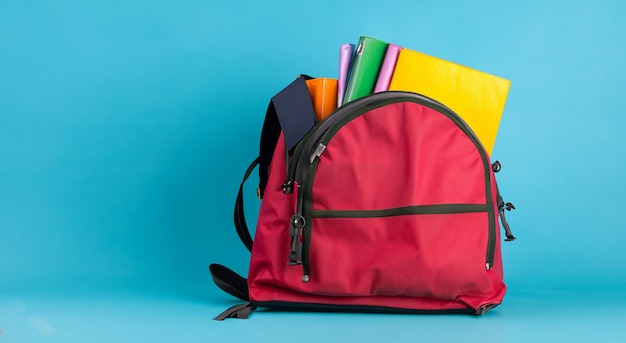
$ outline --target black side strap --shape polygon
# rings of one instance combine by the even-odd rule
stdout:
[[[504,229],[506,237],[505,241],[512,241],[517,238],[512,234],[509,224],[506,220],[505,214],[505,210],[510,211],[515,209],[515,207],[512,203],[508,202],[505,203],[501,195],[500,194],[499,189],[496,181],[497,199],[498,213]],[[492,165],[492,169],[494,173],[498,173],[501,169],[501,164],[499,161],[495,161]]]
[[[505,216],[504,211],[500,211],[499,214],[503,227],[505,231],[506,237],[505,241],[512,241],[516,239],[516,238],[512,233],[508,223]]]
[[[209,267],[210,272],[216,285],[221,289],[231,295],[245,301],[249,301],[249,294],[247,280],[235,272],[228,268],[219,264],[211,264]]]
[[[509,202],[507,203],[504,202],[498,191],[497,197],[498,209],[499,216],[502,223],[503,229],[504,227],[506,237],[505,241],[512,241],[517,238],[512,234],[509,224],[506,220],[505,214],[505,210],[509,211],[515,208],[513,204]]]
[[[215,320],[223,321],[223,320],[228,318],[247,319],[256,308],[254,304],[250,302],[247,303],[233,306],[228,309],[214,319]]]
[[[235,204],[234,213],[234,221],[237,233],[243,243],[250,252],[252,248],[253,240],[251,236],[245,219],[244,210],[244,206],[243,187],[246,181],[249,177],[254,169],[259,163],[260,158],[258,156],[249,166],[245,173],[245,174],[241,183],[239,189]]]
[[[306,134],[316,123],[314,109],[308,88],[305,81],[312,78],[306,75],[299,75],[298,78],[271,99],[267,109],[261,135],[260,149],[259,184],[259,197],[262,198],[268,181],[269,173],[269,168],[278,139],[282,130],[285,140],[286,151],[291,150]]]

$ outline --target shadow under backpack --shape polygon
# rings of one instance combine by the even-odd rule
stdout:
[[[504,210],[515,209],[511,203],[504,203],[498,191],[494,173],[501,169],[497,160],[493,165],[478,138],[461,118],[443,104],[419,94],[395,91],[376,93],[343,105],[327,118],[318,123],[308,121],[315,116],[304,76],[298,78],[271,99],[262,130],[260,155],[247,169],[236,200],[234,218],[238,235],[251,252],[248,279],[219,264],[210,265],[211,274],[218,287],[247,303],[231,307],[215,319],[246,318],[258,307],[298,310],[367,312],[448,313],[482,314],[502,303],[506,289],[503,279],[499,215],[508,241],[514,239],[504,216]],[[253,243],[243,212],[243,185],[258,163],[259,167],[259,196],[262,200]]]

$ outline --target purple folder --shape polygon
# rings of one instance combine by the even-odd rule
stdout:
[[[374,93],[385,91],[389,90],[389,85],[393,74],[398,56],[403,47],[393,44],[388,44],[388,45],[384,59],[380,69],[376,84],[374,89]]]
[[[352,60],[354,54],[355,44],[342,44],[340,47],[339,64],[338,87],[338,101],[337,106],[340,107],[343,103],[344,96],[349,76],[350,69]]]

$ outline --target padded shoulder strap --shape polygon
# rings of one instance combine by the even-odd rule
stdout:
[[[247,280],[232,270],[220,264],[211,264],[209,267],[210,272],[216,285],[221,289],[229,294],[245,301],[249,301],[249,296]]]
[[[249,166],[240,185],[235,204],[234,215],[235,226],[239,237],[246,247],[251,251],[253,242],[244,216],[243,186],[256,166],[259,165],[259,197],[262,197],[269,175],[269,168],[278,139],[282,130],[285,139],[286,151],[292,149],[308,132],[315,124],[315,115],[310,95],[305,80],[312,78],[301,74],[296,80],[272,98],[267,110],[261,136],[260,156],[255,159]],[[214,281],[220,289],[242,300],[249,301],[249,296],[247,280],[227,267],[217,264],[210,264],[209,269]],[[255,308],[253,303],[233,306],[215,319],[222,320],[226,318],[247,318]]]

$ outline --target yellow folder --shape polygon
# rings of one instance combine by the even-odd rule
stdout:
[[[510,86],[510,81],[499,77],[409,49],[403,49],[399,55],[389,89],[415,92],[432,98],[442,103],[463,118],[480,140],[488,154],[491,155]]]

